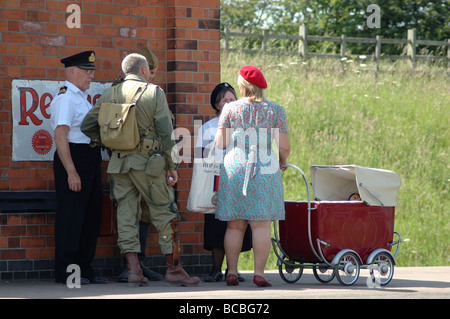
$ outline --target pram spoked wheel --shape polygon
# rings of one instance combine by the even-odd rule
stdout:
[[[311,269],[313,269],[313,273],[315,278],[319,281],[323,283],[327,283],[332,281],[335,277],[336,272],[334,268],[327,267],[326,265],[322,266],[323,265],[316,266],[316,265]]]
[[[391,254],[386,252],[380,252],[375,255],[372,262],[369,266],[371,278],[377,280],[381,286],[385,286],[392,280],[394,272],[394,266],[395,262]]]
[[[348,286],[354,284],[358,280],[360,272],[360,266],[359,259],[358,255],[353,252],[346,252],[341,256],[335,266],[335,270],[336,276],[339,282],[343,285]]]
[[[283,262],[279,263],[279,273],[281,278],[287,283],[294,283],[298,281],[301,277],[303,273],[303,265],[300,263],[296,262],[292,260],[285,260],[285,258],[284,257]]]

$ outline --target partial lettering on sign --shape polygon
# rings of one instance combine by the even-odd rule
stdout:
[[[23,80],[16,80],[12,81],[12,99],[13,121],[13,161],[52,161],[55,149],[54,134],[50,121],[50,104],[54,97],[58,94],[60,87],[64,86],[64,81]],[[87,92],[89,101],[94,105],[105,89],[111,87],[110,83],[102,84],[104,83],[93,82]]]

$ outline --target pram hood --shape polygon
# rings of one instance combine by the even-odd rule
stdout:
[[[397,201],[396,196],[401,183],[399,175],[394,172],[382,169],[368,168],[355,165],[336,165],[332,166],[322,165],[314,165],[310,167],[313,191],[316,200],[329,201],[346,201],[354,193],[358,193],[362,201],[371,206],[397,206]]]

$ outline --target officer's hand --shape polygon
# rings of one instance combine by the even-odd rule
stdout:
[[[178,179],[178,175],[176,170],[167,170],[166,175],[167,186],[172,187],[177,183]]]
[[[80,192],[81,190],[81,180],[78,174],[78,173],[74,172],[76,173],[68,174],[68,182],[70,190],[71,190],[75,192]]]

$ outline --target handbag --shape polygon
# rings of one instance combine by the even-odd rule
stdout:
[[[214,214],[217,204],[218,196],[217,192],[219,184],[219,179],[221,163],[194,162],[193,167],[193,173],[191,183],[191,187],[188,199],[187,210],[202,213]]]

